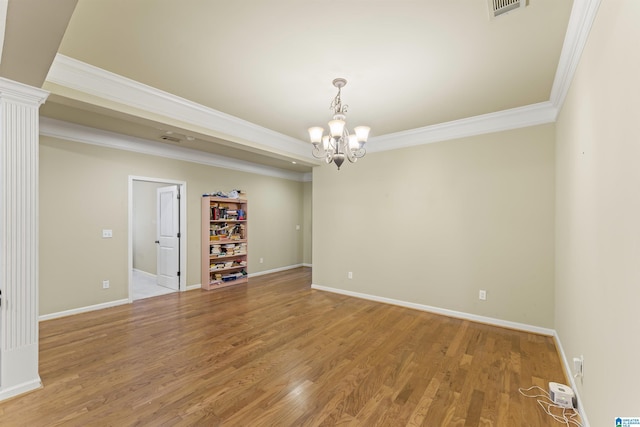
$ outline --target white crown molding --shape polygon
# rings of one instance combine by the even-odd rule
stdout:
[[[559,112],[562,107],[572,81],[598,10],[601,0],[575,0],[573,6],[566,33],[550,97],[550,101]]]
[[[372,138],[366,147],[369,152],[384,151],[471,136],[555,122],[569,89],[589,34],[597,13],[601,0],[575,0],[573,6],[551,92],[550,100],[536,104],[453,121]]]
[[[46,79],[49,82],[134,108],[182,121],[211,131],[215,134],[220,134],[246,141],[268,148],[271,152],[279,152],[315,161],[310,153],[309,144],[299,140],[202,105],[77,60],[58,53],[53,62]]]
[[[39,106],[45,102],[49,95],[47,91],[8,79],[0,77],[0,98],[9,99],[14,102],[17,102],[31,106]]]
[[[57,54],[47,77],[47,81],[134,108],[182,121],[209,130],[214,134],[219,134],[260,146],[270,151],[284,153],[314,161],[307,143],[224,113],[176,96],[63,55]],[[573,6],[549,101],[391,134],[371,138],[366,148],[370,152],[378,152],[477,135],[555,122],[568,91],[601,0],[575,0]],[[310,180],[310,173],[303,180]]]
[[[272,150],[293,154],[311,159],[309,144],[193,102],[68,57],[58,53],[47,76],[47,81],[125,105],[169,117],[207,129],[263,145]],[[371,138],[366,149],[371,152],[383,151],[487,133],[546,123],[553,121],[557,113],[549,102],[537,104],[401,132]]]
[[[176,147],[156,142],[106,131],[49,118],[40,117],[40,131],[41,135],[127,151],[168,158],[261,175],[286,179],[300,182],[305,180],[306,174],[275,168],[186,148],[182,147]]]
[[[531,105],[448,122],[425,127],[372,138],[367,145],[367,151],[373,152],[385,151],[472,136],[508,130],[554,122],[557,115],[557,110],[549,101]]]

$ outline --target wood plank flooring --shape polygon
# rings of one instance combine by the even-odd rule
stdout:
[[[8,426],[308,426],[360,425],[365,426],[543,426],[555,425],[534,400],[520,395],[517,388],[538,385],[546,389],[548,381],[567,382],[552,338],[485,325],[310,289],[310,268],[298,269],[252,278],[248,284],[212,291],[192,291],[161,296],[118,307],[42,322],[40,326],[40,373],[45,388],[0,403],[0,425]]]

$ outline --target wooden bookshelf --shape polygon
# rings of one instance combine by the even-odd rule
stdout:
[[[209,290],[216,289],[248,282],[247,269],[248,242],[247,231],[247,199],[242,197],[237,199],[209,196],[202,196],[202,225],[201,229],[202,239],[201,282],[202,289]]]

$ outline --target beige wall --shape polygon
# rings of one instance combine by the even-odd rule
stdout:
[[[305,182],[303,186],[303,242],[305,243],[303,249],[303,263],[307,265],[312,265],[312,253],[311,249],[312,245],[312,182]]]
[[[157,250],[155,242],[157,238],[157,189],[168,185],[165,183],[161,183],[135,180],[132,185],[133,189],[133,199],[132,217],[133,225],[132,229],[133,245],[133,268],[139,270],[152,274],[157,274]]]
[[[638,363],[640,352],[640,87],[640,3],[636,0],[617,0],[602,2],[566,101],[557,122],[557,163],[556,328],[568,359],[584,354],[586,375],[577,385],[592,426],[614,425],[614,416],[640,416],[640,367]]]
[[[258,175],[50,138],[41,136],[40,145],[40,314],[43,315],[128,298],[128,193],[128,179],[129,175],[163,178],[187,182],[187,286],[200,284],[200,201],[202,193],[220,190],[241,189],[248,193],[249,260],[248,271],[254,273],[301,264],[303,260],[304,233],[295,226],[303,224],[304,183]],[[102,228],[113,229],[113,239],[101,239]],[[102,290],[102,279],[111,281],[111,289]]]
[[[554,124],[535,127],[385,152],[369,154],[355,165],[345,164],[339,172],[333,165],[314,168],[313,183],[313,284],[543,327],[552,328],[554,324]],[[480,288],[488,291],[488,300],[483,302],[477,298]],[[353,280],[346,279],[349,271],[353,271]]]

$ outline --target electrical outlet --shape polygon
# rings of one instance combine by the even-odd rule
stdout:
[[[352,279],[353,278],[353,274],[352,272],[348,272],[348,279]]]
[[[102,237],[105,238],[111,238],[113,237],[113,233],[111,229],[103,229],[102,232]]]
[[[103,289],[108,289],[110,287],[110,283],[109,280],[103,280],[102,285]]]
[[[486,300],[487,298],[487,294],[486,290],[479,290],[479,299],[482,300]]]
[[[296,225],[296,230],[300,230],[300,225]]]
[[[574,370],[574,377],[577,378],[582,378],[584,375],[584,357],[585,356],[581,355],[579,357],[575,357],[573,358]]]
[[[259,260],[259,264],[260,262],[262,264],[264,260],[262,259],[264,258],[260,258]]]

